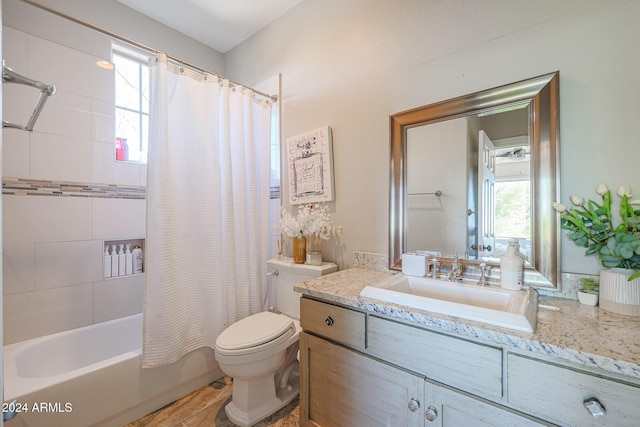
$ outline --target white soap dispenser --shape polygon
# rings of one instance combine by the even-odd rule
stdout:
[[[119,247],[118,257],[119,271],[119,276],[124,276],[126,273],[125,255],[124,250],[124,244],[120,244]]]
[[[520,290],[522,287],[521,276],[523,269],[523,262],[516,252],[516,245],[514,242],[510,242],[507,248],[507,253],[500,259],[500,284],[502,288],[509,290]]]
[[[112,245],[111,250],[111,277],[118,277],[119,275],[119,262],[118,255],[116,249],[116,245]]]
[[[104,278],[108,278],[112,277],[111,270],[111,262],[112,264],[111,256],[109,253],[109,246],[107,245],[105,246],[104,259]]]
[[[126,246],[125,259],[125,274],[130,276],[133,272],[133,256],[131,252],[131,244],[127,244]]]
[[[516,238],[509,240],[509,244],[513,244],[515,247],[516,256],[517,256],[522,260],[523,268],[520,269],[519,280],[519,281],[523,286],[524,284],[524,265],[526,262],[526,258],[524,254],[520,251],[520,246],[519,242],[517,238]]]

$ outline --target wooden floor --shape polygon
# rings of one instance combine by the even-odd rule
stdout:
[[[229,377],[224,377],[146,416],[125,426],[128,427],[225,427],[232,427],[235,425],[230,422],[224,410],[224,406],[231,401],[232,383]],[[288,405],[269,417],[254,426],[258,427],[299,427],[299,410],[298,397]]]

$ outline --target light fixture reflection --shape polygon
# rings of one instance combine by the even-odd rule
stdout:
[[[108,61],[102,60],[98,61],[95,63],[101,68],[109,70],[114,69],[114,64]]]

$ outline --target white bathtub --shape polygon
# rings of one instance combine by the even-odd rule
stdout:
[[[120,427],[153,411],[223,376],[214,357],[214,351],[209,348],[202,348],[187,355],[175,363],[164,367],[141,370],[140,359],[142,336],[142,314],[131,316],[4,346],[4,404],[17,400],[18,408],[22,410],[13,420],[6,422],[7,427],[44,427],[61,426],[68,427],[109,426]]]

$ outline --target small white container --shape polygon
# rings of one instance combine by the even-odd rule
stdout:
[[[112,245],[111,256],[111,277],[118,277],[119,275],[119,262],[118,255],[116,249],[116,245]]]
[[[508,246],[506,255],[503,256],[500,261],[500,284],[503,289],[512,290],[519,290],[522,288],[522,284],[521,280],[523,268],[523,261],[516,253],[517,247],[512,241]]]
[[[103,271],[104,278],[109,278],[112,276],[111,271],[112,267],[111,265],[112,261],[111,256],[109,253],[109,247],[105,245],[104,260],[104,273]]]
[[[119,276],[125,276],[126,272],[126,259],[124,251],[124,244],[120,244],[119,246],[118,259],[118,264]]]
[[[125,257],[125,274],[130,276],[133,272],[133,255],[131,252],[131,244],[127,244],[126,246]]]
[[[585,292],[578,291],[577,294],[579,302],[584,305],[591,306],[596,306],[598,305],[599,295]]]
[[[414,253],[406,253],[402,255],[402,270],[403,274],[408,275],[421,277],[425,276],[428,270],[427,256],[422,255],[418,255]]]
[[[322,256],[321,252],[317,251],[308,251],[306,254],[306,264],[308,265],[321,266],[322,264]]]

